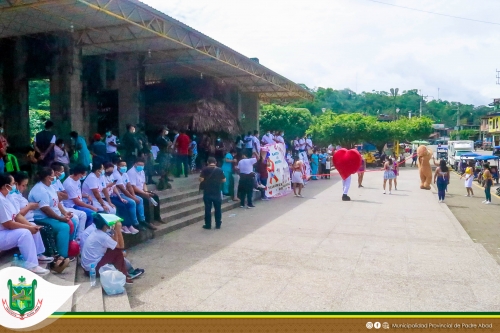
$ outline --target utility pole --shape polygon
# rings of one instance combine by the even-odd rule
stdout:
[[[422,104],[423,96],[421,94],[421,90],[419,90],[420,92],[420,117],[422,117]]]
[[[457,124],[456,128],[457,134],[456,140],[460,140],[460,134],[459,136],[460,126],[460,103],[458,103],[457,112]]]

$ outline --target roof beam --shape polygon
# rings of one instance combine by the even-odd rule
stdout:
[[[131,2],[127,1],[130,6],[134,6],[133,10],[127,13],[123,11],[120,3],[126,0],[109,0],[105,8],[97,1],[97,5],[86,0],[75,0],[80,3],[84,4],[93,9],[107,14],[128,23],[142,28],[157,36],[164,38],[194,50],[205,56],[216,60],[236,69],[243,71],[253,76],[266,80],[272,84],[284,89],[298,92],[303,89],[293,84],[286,84],[287,80],[283,78],[279,78],[275,75],[262,73],[263,66],[258,65],[251,60],[233,51],[222,45],[213,45],[203,36],[182,26],[175,22],[171,22]],[[117,3],[120,9],[117,13],[109,10],[110,3]],[[137,14],[142,19],[138,22],[131,19],[133,13]],[[306,95],[309,100],[313,97],[306,91]]]

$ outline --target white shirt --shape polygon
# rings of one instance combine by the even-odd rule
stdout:
[[[299,140],[294,140],[293,142],[294,146],[294,150],[299,150],[300,148]]]
[[[77,199],[82,200],[81,180],[74,181],[71,177],[69,177],[64,181],[63,186],[68,196],[68,199],[63,202],[64,206],[70,208],[74,207],[76,204],[73,199]]]
[[[103,177],[98,178],[95,174],[96,173],[91,173],[91,174],[87,176],[83,184],[82,189],[82,193],[85,194],[89,195],[91,197],[92,201],[98,201],[93,192],[92,189],[97,189],[100,194],[101,195],[102,195],[102,191],[105,187],[105,181]]]
[[[55,144],[56,140],[56,136],[54,134],[50,142],[50,144]],[[35,135],[34,141],[36,144],[36,137]]]
[[[11,221],[14,221],[16,216],[18,212],[10,200],[7,199],[4,195],[0,193],[0,231],[2,230],[6,230],[8,229],[3,226],[3,223]],[[3,240],[1,239],[0,239],[1,242]]]
[[[139,189],[143,190],[145,182],[145,175],[144,171],[138,172],[135,167],[132,167],[131,169],[127,171],[128,179],[129,177],[129,182],[134,186],[138,187]]]
[[[157,155],[160,150],[158,147],[159,146],[153,145],[151,147],[151,152],[153,156],[154,160],[156,160],[157,156]]]
[[[64,187],[60,180],[58,179],[55,180],[57,181],[53,184],[51,184],[51,187],[57,192],[65,191]]]
[[[30,203],[28,201],[21,193],[17,192],[16,193],[10,194],[6,198],[12,203],[18,213],[21,209],[25,207]],[[29,222],[33,222],[34,220],[34,212],[30,209],[25,216],[25,217]]]
[[[253,172],[253,165],[257,163],[257,159],[255,158],[250,158],[246,159],[243,159],[238,162],[238,167],[240,171],[240,174],[249,174]]]
[[[81,235],[80,237],[80,241],[79,246],[80,244],[80,249],[83,249],[84,247],[85,242],[89,235],[93,233],[97,229],[94,223],[93,223],[88,227],[87,227]]]
[[[55,161],[58,162],[65,164],[69,164],[70,162],[68,154],[64,149],[62,149],[56,145],[55,147],[54,145]]]
[[[112,249],[112,250],[116,248],[117,242],[114,240],[107,234],[101,230],[94,230],[88,237],[85,241],[83,249],[81,256],[81,265],[86,271],[90,271],[91,267],[90,268],[91,264],[97,265],[104,255],[108,249]]]
[[[114,183],[112,182],[116,179],[113,174],[109,176],[103,175],[103,178],[105,179],[105,183],[106,187],[109,183]],[[116,196],[114,192],[114,189],[116,185],[115,183],[113,186],[108,188],[108,192],[110,196]]]
[[[123,179],[121,174],[119,173],[118,168],[115,164],[113,174],[113,178],[117,180],[116,184],[114,185],[123,185]]]
[[[116,136],[112,135],[111,137],[106,137],[106,141],[105,139],[106,145],[106,149],[107,153],[115,153],[117,151],[117,147],[115,146],[110,145],[109,143],[112,142],[116,144]]]
[[[279,135],[275,137],[275,141],[278,143],[283,143],[284,145],[284,140],[282,136],[280,135]]]
[[[299,150],[305,150],[306,148],[306,141],[302,138],[301,140],[300,138],[298,142],[299,146]]]
[[[253,148],[252,144],[253,140],[253,136],[249,135],[251,136],[246,135],[244,140],[246,141],[245,146],[246,149],[250,149]]]
[[[273,138],[272,134],[267,134],[262,137],[262,142],[267,145],[269,144],[273,144],[276,142],[273,139]]]
[[[28,199],[29,202],[35,202],[39,204],[39,208],[34,211],[34,219],[36,220],[43,219],[49,217],[40,209],[44,207],[49,207],[53,210],[56,215],[62,215],[60,211],[58,206],[59,202],[57,194],[55,190],[51,186],[47,186],[41,182],[38,182],[32,189],[29,194]]]
[[[313,144],[311,139],[307,138],[309,139],[306,139],[306,141],[307,149],[311,149],[313,148]]]
[[[260,142],[257,137],[254,136],[252,140],[253,140],[253,147],[252,147],[254,152],[260,153],[261,145],[260,147]]]

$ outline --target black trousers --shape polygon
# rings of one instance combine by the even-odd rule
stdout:
[[[253,199],[253,193],[254,183],[255,179],[253,175],[247,174],[240,174],[240,179],[238,189],[240,201],[240,206],[245,206],[245,199],[247,199],[248,206],[253,206],[252,197]]]
[[[149,197],[141,194],[136,194],[139,195],[143,200],[145,217],[147,222],[152,222],[151,217],[151,213],[150,211],[152,204]],[[160,221],[161,220],[159,199],[157,195],[153,194],[152,198],[158,203],[158,205],[153,207],[154,215],[154,220]]]
[[[214,207],[215,213],[214,215],[215,219],[215,223],[216,227],[220,227],[222,222],[221,220],[222,216],[221,206],[222,204],[222,200],[220,195],[217,197],[204,195],[203,200],[204,200],[205,208],[205,225],[210,228],[212,224],[211,219],[211,214],[212,206]]]

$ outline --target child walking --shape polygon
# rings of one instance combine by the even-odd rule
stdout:
[[[294,195],[297,197],[303,197],[301,193],[304,183],[304,179],[303,179],[305,175],[303,171],[303,163],[300,159],[296,160],[293,166],[292,180]],[[298,192],[297,194],[297,190],[298,188]]]

